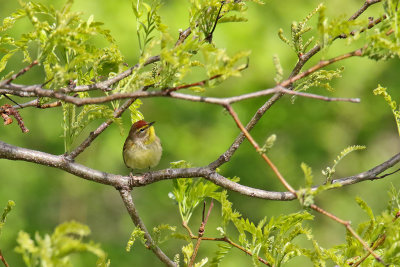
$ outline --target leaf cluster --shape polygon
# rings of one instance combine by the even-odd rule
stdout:
[[[94,243],[93,241],[85,242],[83,239],[87,237],[90,233],[89,227],[74,221],[70,221],[57,226],[51,235],[47,234],[43,237],[36,233],[33,240],[28,233],[21,231],[19,232],[17,240],[18,245],[14,250],[21,255],[26,266],[72,266],[70,258],[70,255],[77,253],[89,252],[97,257],[97,261],[96,266],[103,267],[109,266],[110,262],[107,258],[106,253],[101,249],[99,244]]]
[[[387,91],[387,88],[385,88],[380,85],[379,84],[377,88],[373,90],[374,95],[379,95],[383,97],[391,109],[392,112],[396,123],[399,135],[400,135],[400,106],[397,106],[397,105],[396,101],[393,100],[391,96]]]
[[[400,199],[400,194],[393,186],[389,194],[390,199],[387,208],[379,215],[374,215],[371,209],[365,201],[358,197],[357,196],[356,201],[360,207],[365,213],[369,219],[359,224],[357,228],[357,232],[374,250],[382,259],[386,266],[398,266],[400,263],[400,252],[399,248],[400,242],[400,221],[398,220],[400,207],[399,203]],[[335,255],[332,259],[337,264],[341,266],[348,265],[358,264],[362,263],[362,266],[381,266],[381,263],[377,262],[373,257],[366,252],[361,244],[349,233],[346,234],[346,244],[344,244],[334,247]]]
[[[96,22],[92,15],[86,20],[82,19],[80,13],[71,11],[73,0],[68,0],[60,10],[37,3],[20,1],[21,7],[10,16],[4,19],[0,32],[0,52],[5,53],[0,62],[0,71],[3,71],[9,58],[16,53],[23,53],[24,62],[30,63],[35,59],[43,68],[45,75],[43,87],[54,89],[73,87],[77,85],[87,85],[105,78],[121,70],[122,56],[109,31],[103,28],[101,22]],[[86,126],[94,119],[111,119],[113,110],[107,105],[93,105],[85,107],[78,112],[71,104],[63,103],[64,125],[63,123],[65,146],[67,152],[73,141]],[[19,38],[8,35],[7,31],[11,29],[16,21],[26,19],[32,24],[32,31],[22,34]],[[78,93],[76,97],[87,97],[90,93]],[[109,46],[103,47],[97,45],[101,41],[106,42]],[[7,74],[3,78],[11,76],[12,72]],[[42,99],[41,102],[47,101]],[[99,40],[101,36],[103,40]]]
[[[6,207],[5,207],[3,212],[0,218],[0,237],[1,235],[2,229],[5,224],[6,220],[7,217],[9,213],[15,205],[15,202],[11,200],[9,200]]]
[[[187,225],[193,213],[200,204],[208,198],[211,198],[219,202],[221,209],[220,226],[217,228],[224,240],[232,240],[245,250],[251,253],[255,265],[259,264],[259,257],[264,257],[271,265],[278,266],[288,261],[296,256],[303,255],[304,251],[300,246],[295,244],[294,239],[302,235],[308,239],[312,239],[311,231],[303,223],[308,220],[312,220],[314,217],[307,212],[301,212],[288,215],[283,215],[269,219],[265,218],[256,224],[232,208],[232,204],[228,199],[227,191],[222,189],[211,182],[201,179],[178,179],[173,182],[174,188],[172,195],[173,200],[177,202],[180,214],[184,225]],[[232,246],[227,244],[220,247],[213,259],[210,262],[210,266],[217,266],[228,252]],[[185,261],[190,258],[193,252],[193,245],[191,241],[190,243],[182,248]],[[186,162],[179,162],[177,167],[188,166]],[[230,228],[232,225],[236,229],[232,232]],[[207,262],[204,258],[201,265]],[[239,180],[236,177],[234,181]]]
[[[322,171],[322,173],[325,177],[326,175],[326,183],[330,183],[332,181],[332,177],[336,171],[336,167],[343,158],[352,152],[358,150],[362,150],[366,148],[365,146],[357,145],[352,145],[354,146],[350,146],[341,151],[334,161],[334,164],[330,167],[326,167],[326,169]]]

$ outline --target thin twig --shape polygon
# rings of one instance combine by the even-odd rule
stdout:
[[[369,253],[374,256],[375,259],[381,263],[383,263],[382,259],[372,250],[369,246],[355,231],[351,226],[350,222],[349,221],[345,221],[328,212],[314,204],[310,204],[310,208],[322,214],[339,223],[345,226],[352,236],[356,238]]]
[[[375,240],[372,246],[372,250],[376,250],[381,244],[383,244],[386,238],[386,233],[384,233],[379,236],[378,237],[376,241]],[[368,251],[360,260],[353,265],[354,266],[359,266],[363,261],[367,259],[370,254]],[[399,218],[400,214],[400,211],[398,211],[395,215],[392,221],[394,222],[395,221]]]
[[[365,12],[367,8],[368,8],[372,5],[382,1],[383,0],[366,0],[361,8],[354,13],[349,19],[350,20],[354,20],[360,16],[361,14]]]
[[[387,18],[387,15],[385,13],[383,16],[374,20],[371,20],[366,27],[364,27],[357,31],[354,31],[354,30],[349,33],[349,35],[354,36],[357,32],[358,34],[362,33],[380,23],[385,19]],[[343,33],[334,38],[335,39],[339,38],[342,39],[348,38],[348,34],[345,34]]]
[[[175,47],[179,46],[181,44],[187,39],[190,34],[191,34],[192,30],[189,26],[188,28],[184,30],[179,32],[179,37],[176,43],[175,42]]]
[[[330,102],[338,101],[356,103],[360,103],[360,99],[358,98],[344,98],[330,97],[319,95],[308,93],[295,91],[287,89],[283,87],[278,86],[276,91],[291,95],[301,96],[302,97],[316,99],[325,101]]]
[[[216,28],[218,21],[222,16],[220,18],[220,14],[223,7],[225,3],[225,1],[222,1],[214,23],[213,26],[213,27],[206,37],[205,40],[206,42],[211,43],[212,43],[213,34]]]
[[[191,259],[188,265],[188,267],[194,266],[193,265],[200,246],[201,241],[205,231],[205,227],[206,225],[212,209],[213,207],[213,200],[211,199],[210,207],[209,208],[207,214],[205,218],[205,211],[206,203],[204,200],[203,207],[202,221],[198,231],[198,236],[195,248],[192,255]]]
[[[227,237],[225,236],[226,237],[218,238],[206,237],[202,237],[202,240],[207,241],[216,241],[225,242],[233,246],[246,253],[247,255],[252,256],[253,256],[253,253],[245,248],[234,242]],[[268,266],[273,266],[264,259],[258,256],[259,257],[257,257],[260,262]],[[191,235],[191,238],[194,239],[198,239],[198,237],[193,235]]]
[[[20,76],[24,74],[31,69],[31,68],[39,63],[37,60],[34,60],[31,64],[26,67],[22,69],[17,73],[11,76],[9,79],[5,80],[0,83],[0,87],[4,85],[5,84],[9,84]]]
[[[253,256],[253,253],[236,243],[232,241],[227,237],[218,238],[204,237],[203,238],[204,231],[201,230],[203,229],[204,229],[203,224],[204,220],[205,222],[204,227],[207,221],[211,211],[212,206],[210,205],[207,216],[206,220],[205,220],[204,219],[204,212],[205,208],[203,208],[203,218],[202,223],[199,229],[199,235],[197,236],[194,235],[189,227],[185,221],[182,222],[183,227],[186,229],[191,239],[197,239],[196,248],[200,242],[200,240],[213,241],[218,241],[225,242],[241,250],[250,256]],[[262,258],[258,256],[257,255],[258,260],[268,266],[271,266],[267,261]],[[202,231],[202,233],[200,237],[200,235],[201,231]],[[193,260],[193,255],[192,258]]]
[[[267,156],[265,153],[261,152],[261,149],[257,143],[242,124],[236,113],[230,105],[226,105],[227,110],[231,115],[239,128],[243,133],[256,150],[258,152],[259,152],[262,157],[267,163],[269,165],[280,181],[285,187],[290,192],[296,195],[296,192],[284,178],[281,174],[277,168]]]
[[[332,58],[328,60],[323,60],[321,61],[317,64],[307,70],[288,79],[280,83],[281,87],[286,87],[292,84],[292,83],[305,77],[324,67],[339,61],[355,56],[362,56],[364,48],[360,48],[351,52]]]
[[[113,123],[113,119],[108,119],[108,120],[102,123],[95,131],[91,132],[89,136],[78,146],[72,151],[70,153],[66,154],[66,158],[69,160],[73,160],[87,148],[97,137]],[[113,114],[114,118],[118,118],[122,115],[124,111],[128,109],[133,102],[136,101],[136,98],[133,98],[129,99],[118,108]],[[140,91],[144,91],[148,89],[148,87],[143,87]]]
[[[245,138],[245,135],[241,132],[237,137],[229,148],[216,160],[209,165],[210,167],[214,169],[220,166],[226,162],[230,160],[233,155]],[[274,103],[280,99],[283,93],[276,93],[258,109],[249,122],[246,126],[246,130],[249,131],[253,128],[265,113]],[[300,57],[298,62],[293,69],[288,79],[294,78],[300,72],[303,67],[308,61],[308,60],[316,54],[321,50],[321,45],[317,44],[311,49]],[[361,14],[367,9],[363,9],[363,10],[355,12]],[[371,1],[370,5],[375,4]],[[354,20],[351,17],[350,20]],[[354,17],[358,17],[353,15]]]
[[[374,242],[373,246],[371,248],[372,250],[376,250],[385,240],[386,238],[386,234],[381,235],[383,236],[379,236],[376,242]],[[370,256],[368,255],[371,255],[368,251],[361,259],[352,265],[352,267],[356,267],[358,266]]]
[[[2,253],[0,249],[0,259],[3,263],[5,266],[5,267],[9,267],[9,266]]]
[[[21,107],[20,104],[15,101],[7,95],[5,94],[2,95],[5,97],[17,106],[20,107]]]
[[[134,224],[144,232],[144,236],[146,240],[146,247],[151,250],[152,250],[155,255],[165,264],[168,266],[176,267],[177,265],[170,259],[164,253],[155,243],[143,222],[138,214],[137,210],[136,209],[129,189],[122,189],[120,190],[119,190],[121,197],[130,216]]]
[[[379,179],[381,179],[385,177],[396,173],[400,171],[400,168],[392,172],[379,176],[376,177]]]
[[[146,90],[141,90],[131,93],[121,93],[111,94],[107,96],[82,98],[79,98],[62,93],[62,89],[56,90],[42,89],[41,85],[25,86],[10,84],[5,85],[0,89],[0,93],[6,94],[12,94],[22,96],[35,96],[56,98],[79,106],[89,104],[97,104],[120,99],[133,98],[138,98],[164,96],[203,102],[215,103],[223,105],[230,103],[237,102],[245,99],[262,96],[270,94],[275,94],[264,106],[260,108],[258,113],[261,117],[271,105],[285,93],[318,99],[326,101],[338,101],[359,102],[359,99],[339,98],[332,98],[301,92],[297,92],[282,87],[288,87],[294,82],[301,79],[322,68],[339,61],[355,56],[362,56],[363,49],[361,48],[354,51],[326,60],[321,61],[307,70],[299,74],[291,76],[290,78],[282,82],[276,87],[271,89],[267,89],[257,92],[229,98],[221,99],[177,94],[173,94],[174,91],[195,86],[202,86],[208,81],[215,79],[222,75],[215,75],[207,79],[197,82],[183,85],[156,92],[142,92]],[[248,64],[239,70],[241,71],[247,68]],[[73,92],[77,91],[77,87],[74,87]]]

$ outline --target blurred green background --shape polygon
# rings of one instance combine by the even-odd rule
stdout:
[[[304,162],[313,167],[316,182],[323,183],[321,169],[332,165],[333,160],[340,151],[350,145],[367,145],[367,150],[353,153],[338,166],[336,177],[352,175],[369,169],[399,152],[400,143],[392,113],[382,98],[371,94],[378,83],[387,88],[396,101],[400,100],[399,72],[400,64],[398,59],[379,63],[363,58],[350,58],[331,67],[345,66],[344,77],[333,82],[334,94],[318,88],[311,92],[340,97],[360,97],[362,102],[358,104],[339,102],[330,103],[298,97],[293,105],[289,97],[284,97],[269,110],[251,133],[260,144],[271,134],[277,134],[277,142],[268,155],[295,189],[302,185],[304,180],[299,163]],[[0,240],[0,248],[11,266],[22,266],[22,258],[13,252],[18,231],[49,233],[61,222],[75,220],[88,225],[92,230],[91,239],[102,244],[102,248],[109,254],[112,266],[163,266],[155,256],[137,242],[131,252],[125,252],[125,246],[133,227],[116,189],[83,180],[58,170],[20,161],[0,160],[0,207],[4,207],[10,198],[17,204],[9,216]],[[277,36],[278,28],[283,28],[288,37],[292,20],[301,20],[322,1],[270,1],[261,6],[250,3],[246,23],[224,24],[218,26],[213,39],[217,46],[226,47],[229,54],[243,50],[251,50],[250,65],[241,78],[232,78],[204,94],[214,96],[231,96],[255,91],[273,86],[275,72],[272,60],[273,54],[279,56],[287,78],[296,61],[296,56]],[[157,169],[167,168],[172,161],[185,160],[202,167],[214,160],[227,149],[239,132],[233,120],[218,106],[187,102],[166,98],[143,99],[142,112],[149,121],[156,120],[156,130],[163,143],[164,155]],[[64,154],[61,108],[43,110],[27,108],[20,111],[30,132],[23,135],[15,122],[8,126],[0,126],[0,140],[11,144],[55,154]],[[317,204],[341,218],[357,224],[367,218],[353,199],[359,195],[378,213],[386,206],[390,184],[399,187],[400,173],[379,181],[367,182],[327,192],[318,197]],[[95,20],[104,22],[106,28],[110,29],[129,65],[135,65],[139,55],[135,29],[135,20],[131,7],[131,1],[76,0],[73,9],[84,13],[86,19],[93,13]],[[133,190],[133,196],[140,214],[149,229],[164,222],[177,226],[182,233],[177,206],[166,196],[172,189],[172,181],[166,181]],[[246,140],[229,163],[220,168],[225,177],[239,176],[242,184],[273,191],[285,191],[272,172]],[[121,155],[124,138],[116,125],[112,125],[78,158],[78,162],[93,168],[112,173],[128,174]],[[229,191],[234,208],[255,222],[263,218],[299,211],[300,207],[296,202],[279,202],[254,199]],[[344,242],[345,230],[342,226],[316,214],[316,219],[310,223],[321,246],[329,247]],[[165,1],[160,12],[172,35],[178,37],[178,30],[188,27],[188,4],[184,1]],[[364,3],[360,0],[325,1],[328,16],[344,15],[348,17]],[[234,106],[242,122],[246,123],[267,98],[263,97],[239,103]],[[233,248],[221,266],[246,266],[251,264],[251,259]],[[346,41],[338,40],[324,56],[329,57],[351,51],[358,46],[346,46]],[[18,1],[0,0],[0,20],[19,7]],[[219,208],[217,204],[206,229],[206,236],[217,235]],[[179,252],[184,241],[169,241],[162,247],[170,257]],[[18,81],[29,84],[42,79],[39,69],[34,69]],[[75,266],[94,266],[94,255],[74,257]],[[203,242],[198,257],[211,256],[217,244]],[[14,56],[4,72],[22,69],[21,56]],[[25,32],[30,23],[21,21],[16,24],[14,36]],[[190,222],[195,233],[200,225],[200,208]],[[370,9],[363,17],[381,15],[381,8],[379,4]],[[311,264],[306,259],[298,258],[287,265]],[[59,9],[64,1],[47,0],[37,2],[50,3]],[[129,114],[123,116],[126,135],[130,125]],[[82,138],[102,122],[98,121],[89,126]],[[321,59],[319,54],[306,67]],[[8,101],[0,100],[1,106]]]

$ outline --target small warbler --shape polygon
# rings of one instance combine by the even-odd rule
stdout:
[[[156,136],[155,131],[153,126],[152,126],[155,122],[148,123],[144,120],[140,120],[132,125],[128,136],[124,144],[123,149],[123,157],[125,165],[129,168],[134,169],[143,169],[147,168],[154,167],[159,163],[162,153],[162,149],[160,139]]]

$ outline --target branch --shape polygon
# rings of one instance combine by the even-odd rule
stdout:
[[[0,259],[3,263],[5,266],[5,267],[9,267],[9,266],[2,253],[0,249]]]
[[[88,91],[98,89],[106,91],[111,91],[110,87],[116,83],[129,76],[133,73],[134,70],[141,66],[146,66],[150,64],[154,63],[161,60],[159,59],[161,59],[159,55],[155,56],[153,56],[148,58],[142,65],[138,63],[132,67],[125,71],[107,80],[93,84],[89,85],[76,86],[72,88],[68,87],[57,90],[63,93],[77,92],[81,92]]]
[[[0,114],[1,116],[4,120],[4,124],[6,125],[11,124],[13,120],[12,120],[10,116],[13,116],[17,121],[18,125],[23,133],[25,133],[29,132],[29,129],[26,128],[23,120],[20,114],[17,109],[16,109],[12,106],[8,104],[6,104],[0,107]]]
[[[365,12],[367,8],[368,8],[372,5],[382,1],[383,0],[366,0],[363,6],[350,17],[349,20],[354,20],[360,16],[361,14]]]
[[[324,67],[339,61],[355,56],[362,56],[364,48],[360,48],[351,52],[326,60],[321,61],[317,64],[307,70],[288,79],[280,83],[281,87],[286,87],[290,85],[294,82],[303,78],[320,69]]]
[[[102,123],[95,131],[91,132],[87,138],[78,146],[71,152],[67,154],[66,153],[66,157],[69,161],[73,160],[87,148],[99,135],[113,123],[113,119],[108,119],[108,120]],[[129,108],[130,106],[137,98],[133,98],[129,99],[118,108],[120,109],[115,110],[113,114],[114,118],[119,118],[125,110]],[[150,87],[146,86],[142,88],[141,87],[140,91],[144,91],[148,89]]]
[[[235,243],[225,236],[221,238],[219,238],[203,237],[205,224],[206,223],[211,211],[212,206],[210,205],[206,220],[204,220],[204,216],[205,206],[203,208],[203,218],[202,223],[199,229],[199,235],[197,236],[194,235],[189,227],[185,221],[182,222],[183,227],[186,229],[191,239],[197,239],[196,248],[198,243],[199,245],[201,240],[212,241],[220,241],[225,242],[241,250],[250,256],[253,256],[253,253],[240,245]],[[266,260],[258,256],[257,255],[258,260],[268,266],[271,266]],[[213,203],[212,201],[211,204]]]
[[[50,108],[61,106],[62,102],[61,101],[57,101],[49,103],[43,104],[40,103],[40,99],[38,97],[37,99],[24,103],[14,106],[14,108],[21,108],[32,107],[36,107],[41,109],[45,109]]]
[[[243,133],[256,150],[258,152],[259,152],[262,157],[267,163],[269,165],[280,181],[285,187],[288,190],[293,194],[296,195],[296,192],[284,178],[281,174],[277,168],[267,156],[265,153],[261,153],[261,149],[257,143],[252,137],[242,124],[236,113],[230,105],[227,105],[226,108],[233,118],[239,128]]]
[[[205,216],[205,209],[206,203],[204,200],[203,207],[203,212],[202,221],[198,231],[198,236],[195,248],[192,255],[191,259],[188,265],[188,267],[192,267],[194,263],[198,250],[200,246],[201,241],[205,231],[205,227],[206,225],[212,209],[213,207],[213,201],[211,198],[211,201],[207,215]]]
[[[177,265],[164,254],[164,253],[155,243],[147,229],[140,217],[135,207],[130,191],[127,189],[123,189],[119,190],[121,197],[130,216],[134,224],[138,227],[144,232],[144,236],[146,239],[146,244],[145,244],[148,249],[152,250],[155,255],[164,263],[168,266],[176,267]]]
[[[298,74],[306,62],[322,48],[318,44],[315,47],[301,57],[296,65],[293,70],[288,79],[279,84],[280,86],[284,87],[288,87],[286,90],[292,91],[292,83],[298,80],[307,76],[313,72],[326,66],[338,61],[354,56],[361,56],[364,49],[358,49],[352,52],[327,60],[321,61],[317,64],[302,73]],[[275,102],[281,98],[285,94],[282,92],[276,92],[264,105],[259,108],[245,128],[249,132],[258,122],[265,113]],[[230,159],[243,141],[246,136],[241,132],[227,151],[223,153],[220,157],[209,165],[210,167],[215,169],[230,160]]]
[[[374,256],[376,260],[383,264],[382,260],[369,246],[356,232],[351,226],[351,224],[349,221],[345,221],[326,211],[319,207],[314,204],[310,204],[310,208],[322,214],[339,223],[345,226],[348,231],[357,239],[370,254]]]
[[[10,84],[11,82],[27,72],[28,71],[33,67],[39,63],[37,60],[36,60],[31,63],[31,64],[26,67],[22,69],[17,73],[13,75],[8,79],[1,82],[0,83],[0,87],[6,84]]]
[[[398,163],[400,162],[400,153],[399,153],[394,156],[388,160],[377,166],[369,170],[356,175],[334,180],[333,179],[332,183],[339,183],[343,186],[354,184],[368,180],[377,180],[386,177],[386,175],[381,176],[377,176],[382,173],[388,169],[394,166]]]
[[[208,166],[204,167],[175,169],[165,169],[157,171],[145,173],[141,175],[131,177],[108,173],[96,170],[90,168],[75,162],[66,160],[63,155],[54,155],[39,151],[19,147],[8,144],[0,140],[0,158],[15,160],[21,160],[51,167],[60,169],[79,177],[95,182],[112,186],[119,189],[128,187],[130,188],[142,186],[168,179],[184,178],[191,177],[202,177],[228,190],[234,191],[247,196],[264,199],[285,201],[292,200],[296,198],[294,194],[289,192],[284,192],[268,191],[250,187],[236,183],[224,177]],[[387,161],[365,172],[352,176],[334,180],[332,182],[341,184],[344,186],[368,180],[375,180],[381,178],[377,176],[400,162],[400,152]]]
[[[183,43],[191,33],[192,31],[192,30],[189,26],[187,29],[182,31],[180,29],[179,36],[179,37],[176,43],[175,42],[175,47],[176,47]]]
[[[0,142],[0,158],[3,158],[13,160],[21,160],[60,169],[82,178],[88,180],[103,184],[110,185],[117,188],[123,188],[127,186],[129,182],[129,177],[107,173],[92,169],[80,164],[66,160],[63,155],[54,155],[43,152],[14,146],[1,141]]]

